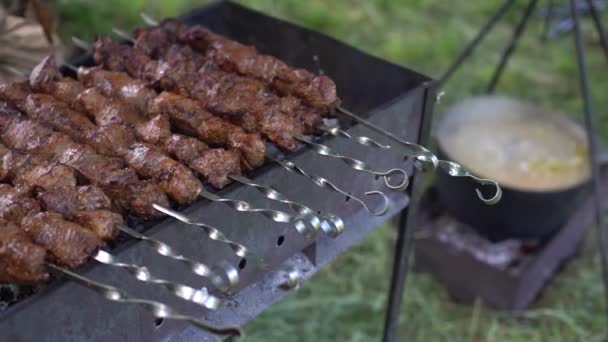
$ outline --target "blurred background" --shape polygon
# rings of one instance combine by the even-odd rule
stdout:
[[[549,286],[530,310],[514,315],[484,308],[478,300],[473,306],[453,303],[443,287],[426,274],[414,274],[409,277],[401,317],[401,340],[417,341],[604,341],[607,329],[598,259],[592,233],[578,255]],[[238,3],[328,34],[370,53],[437,78],[503,1],[435,0],[243,0]],[[245,327],[251,341],[371,341],[380,339],[391,266],[394,229],[379,229],[295,292]],[[574,119],[582,118],[577,69],[571,33],[560,35],[542,42],[543,19],[538,16],[549,1],[540,1],[538,8],[496,91],[526,100],[545,108],[573,114]],[[157,18],[178,15],[209,1],[113,0],[50,0],[58,16],[53,26],[63,42],[69,42],[74,35],[87,40],[100,33],[109,33],[112,26],[128,29],[140,25],[139,12],[143,11]],[[475,54],[449,82],[435,112],[436,118],[450,105],[465,98],[482,92],[490,77],[525,3],[520,1],[507,17],[482,44]],[[584,26],[594,103],[598,117],[598,131],[603,138],[608,137],[608,69],[590,20],[584,20]]]

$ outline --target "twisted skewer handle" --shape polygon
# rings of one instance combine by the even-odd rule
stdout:
[[[151,312],[153,316],[157,318],[186,321],[198,328],[216,334],[242,336],[242,333],[238,327],[222,327],[212,326],[192,316],[184,315],[177,312],[169,306],[160,302],[133,297],[116,287],[98,282],[51,263],[47,263],[48,267],[78,283],[95,291],[107,299],[111,301],[123,303],[139,305]]]
[[[169,290],[173,294],[178,297],[205,307],[214,310],[218,308],[220,304],[220,299],[209,294],[207,288],[195,289],[186,285],[155,277],[151,273],[147,267],[134,264],[120,262],[112,255],[100,249],[93,257],[94,260],[107,265],[124,269],[133,275],[138,280],[146,283],[159,285],[164,287]]]
[[[489,179],[480,178],[473,175],[462,166],[454,162],[444,160],[440,160],[429,150],[422,146],[405,141],[392,133],[387,131],[364,119],[342,107],[338,106],[337,111],[353,119],[363,125],[371,129],[392,139],[397,142],[407,150],[406,155],[416,157],[416,165],[421,171],[433,170],[438,168],[450,175],[454,177],[467,177],[472,179],[477,183],[484,186],[489,185],[495,187],[495,194],[488,198],[484,197],[479,188],[475,189],[479,199],[486,204],[493,205],[499,202],[502,196],[502,190],[497,182]],[[365,146],[374,147],[373,144]],[[345,137],[344,135],[339,135]]]
[[[369,137],[361,136],[354,136],[338,127],[332,127],[325,125],[320,125],[319,129],[327,133],[337,137],[341,137],[353,140],[359,144],[364,146],[382,149],[389,149],[392,147],[389,145],[382,144]]]
[[[233,250],[236,255],[242,258],[246,258],[249,254],[249,250],[243,245],[233,241],[229,240],[221,231],[216,228],[201,222],[194,221],[189,217],[185,215],[166,207],[157,204],[153,204],[153,207],[157,210],[178,220],[187,224],[197,226],[203,229],[210,239],[226,244]]]
[[[310,237],[314,237],[320,228],[320,220],[312,213],[307,213],[303,215],[294,215],[281,211],[272,209],[256,208],[246,201],[223,198],[205,190],[201,190],[200,196],[211,201],[223,203],[240,212],[258,213],[275,222],[280,223],[287,223],[292,224],[299,233],[305,236]]]
[[[144,235],[124,225],[121,224],[116,227],[126,234],[145,243],[157,253],[163,256],[177,261],[185,265],[196,275],[210,279],[213,285],[222,291],[226,291],[237,284],[239,280],[239,275],[237,270],[225,260],[220,263],[218,267],[221,271],[213,270],[208,266],[200,262],[191,259],[179,254],[170,246],[163,242]]]
[[[379,211],[375,212],[361,199],[352,195],[338,187],[323,177],[309,174],[304,170],[292,162],[285,160],[281,160],[267,155],[268,158],[284,168],[286,170],[290,172],[299,174],[313,181],[313,183],[322,188],[325,188],[341,194],[350,199],[354,200],[360,204],[371,214],[375,216],[380,216],[385,214],[388,210],[389,202],[387,197],[380,191],[370,191],[363,193],[367,196],[377,195],[381,197],[383,201],[383,205]]]
[[[263,194],[269,199],[283,203],[289,206],[295,212],[303,216],[310,215],[316,217],[319,222],[318,224],[325,234],[331,237],[336,237],[342,233],[344,229],[344,223],[338,216],[333,214],[323,215],[319,218],[312,209],[301,203],[289,200],[286,196],[275,189],[274,188],[257,183],[246,177],[239,175],[229,175],[229,178],[235,181],[255,188]]]
[[[396,191],[404,190],[409,184],[409,179],[407,174],[404,170],[397,168],[391,169],[387,171],[376,171],[371,169],[368,164],[360,160],[345,156],[334,151],[328,146],[316,143],[302,137],[295,137],[300,141],[313,149],[317,153],[324,156],[340,159],[352,168],[356,170],[383,177],[386,186],[393,190],[398,190]],[[399,176],[403,179],[397,184],[392,184],[390,180],[392,176]]]

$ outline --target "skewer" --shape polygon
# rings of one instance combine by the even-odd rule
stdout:
[[[329,147],[325,145],[313,142],[302,137],[296,137],[296,139],[314,150],[317,154],[342,160],[353,169],[374,175],[381,176],[384,178],[385,185],[391,189],[397,191],[404,190],[409,184],[409,179],[407,174],[404,170],[397,168],[392,169],[383,172],[379,171],[375,171],[369,168],[368,164],[360,160],[339,154]],[[396,175],[401,175],[404,179],[399,183],[395,185],[390,183],[390,178]]]
[[[246,177],[239,175],[229,175],[228,177],[235,181],[255,188],[258,190],[268,198],[288,205],[293,210],[303,216],[314,214],[314,211],[310,208],[301,203],[292,201],[286,198],[287,197],[274,188],[257,183]],[[327,214],[320,217],[322,219],[320,225],[321,230],[328,236],[332,238],[336,237],[342,233],[344,229],[344,223],[341,218],[333,214]]]
[[[116,227],[121,231],[134,238],[142,241],[159,254],[163,256],[177,261],[185,265],[196,275],[210,279],[213,285],[222,291],[226,291],[238,283],[239,279],[238,271],[230,264],[226,260],[221,261],[217,267],[221,269],[221,272],[216,271],[204,264],[191,259],[179,254],[170,246],[163,242],[144,235],[124,225],[121,224]]]
[[[497,182],[472,175],[470,172],[457,163],[445,160],[441,160],[429,150],[422,146],[408,142],[364,119],[342,107],[338,106],[337,111],[348,117],[369,128],[392,139],[407,149],[406,155],[416,157],[416,165],[419,169],[424,171],[429,170],[433,170],[438,168],[445,172],[452,177],[467,177],[472,179],[480,185],[490,185],[495,188],[495,192],[493,196],[485,198],[478,187],[476,190],[477,195],[482,202],[489,205],[493,205],[499,202],[502,196],[502,190]],[[366,146],[374,147],[374,143]],[[358,141],[366,137],[359,137]],[[340,136],[345,137],[342,133]]]
[[[159,285],[164,287],[170,291],[173,295],[185,300],[213,310],[217,309],[220,304],[220,299],[209,294],[207,288],[196,289],[189,286],[164,279],[158,278],[151,273],[147,267],[134,264],[121,262],[113,255],[103,250],[99,250],[92,258],[97,261],[103,264],[124,269],[130,273],[138,280],[145,283]]]
[[[67,277],[71,280],[93,290],[107,299],[111,301],[138,305],[144,307],[156,318],[187,321],[198,328],[216,334],[242,336],[242,333],[238,327],[222,327],[212,326],[192,316],[184,315],[176,311],[169,306],[160,302],[139,298],[133,297],[116,287],[95,281],[52,263],[47,263],[47,266],[57,272]]]
[[[313,142],[302,136],[296,136],[295,138],[320,155],[327,157],[339,159],[355,170],[383,177],[385,185],[391,190],[400,191],[404,190],[409,184],[409,175],[402,169],[396,168],[385,171],[379,171],[371,169],[369,165],[363,161],[334,152],[331,148],[325,145]],[[121,38],[133,43],[134,41],[130,34],[121,29],[113,27],[112,32]],[[398,184],[391,184],[391,177],[395,176],[399,176],[403,179]],[[151,20],[152,19],[146,16],[147,20]],[[82,41],[78,43],[82,45]]]
[[[370,191],[363,193],[367,196],[377,195],[381,197],[383,201],[383,205],[379,211],[375,212],[361,199],[352,195],[349,193],[341,189],[326,179],[319,176],[310,174],[291,161],[285,160],[280,160],[271,156],[265,156],[269,159],[281,166],[288,171],[299,174],[309,179],[319,187],[328,189],[341,194],[350,199],[352,199],[361,204],[371,215],[378,216],[382,216],[388,211],[389,201],[385,194],[380,191]]]

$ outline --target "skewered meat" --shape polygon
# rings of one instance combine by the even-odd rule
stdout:
[[[115,237],[118,232],[114,225],[123,221],[121,215],[108,211],[112,209],[110,201],[100,189],[92,185],[77,187],[74,170],[64,165],[59,165],[54,169],[60,169],[62,172],[47,172],[38,178],[36,170],[44,170],[49,169],[49,165],[46,161],[39,165],[34,165],[30,171],[26,172],[27,177],[17,177],[12,180],[13,188],[7,184],[0,184],[0,219],[16,221],[28,213],[40,211],[40,207],[35,199],[29,197],[35,189],[43,209],[60,213],[68,220],[73,220],[93,231],[104,240],[109,240]],[[9,153],[17,153],[9,150]]]
[[[19,225],[27,233],[34,243],[48,250],[57,262],[70,268],[74,268],[84,263],[93,252],[102,245],[102,241],[92,231],[88,230],[77,224],[65,220],[60,213],[46,212],[40,212],[39,206],[33,206],[30,198],[18,193],[15,189],[6,184],[0,184],[2,202],[6,202],[13,209],[11,215],[0,217],[0,219],[12,222]]]
[[[15,222],[19,222],[24,217],[32,213],[36,213],[40,211],[40,206],[36,200],[20,192],[13,187],[7,184],[0,184],[0,220]]]
[[[293,69],[282,61],[272,56],[260,54],[255,47],[244,45],[212,32],[201,25],[189,27],[173,18],[161,22],[158,27],[137,29],[134,34],[137,44],[144,47],[151,53],[159,57],[167,48],[169,44],[166,38],[168,36],[182,43],[187,44],[199,52],[205,54],[224,70],[237,72],[242,75],[256,78],[270,85],[277,91],[285,95],[293,95],[301,99],[307,105],[326,112],[332,112],[339,105],[340,101],[336,93],[336,85],[329,77],[322,75],[315,75],[303,69]],[[165,31],[167,35],[163,35],[160,31]]]
[[[201,140],[213,146],[237,149],[243,154],[246,168],[256,168],[263,164],[266,152],[264,143],[258,134],[246,133],[242,128],[231,123],[206,111],[198,102],[184,96],[168,92],[163,92],[159,95],[142,81],[132,78],[124,72],[115,72],[104,70],[98,67],[86,68],[80,67],[78,71],[78,79],[88,87],[97,87],[105,96],[119,98],[149,117],[156,115],[166,115],[170,117],[173,124],[182,131],[195,136]]]
[[[157,145],[171,155],[175,156],[179,161],[184,163],[200,174],[212,185],[217,188],[224,188],[230,181],[227,176],[232,173],[240,174],[239,154],[234,152],[221,149],[211,149],[205,144],[196,139],[172,134],[169,123],[165,116],[159,115],[148,121],[136,111],[122,102],[104,97],[95,87],[86,90],[77,97],[75,103],[81,106],[94,115],[99,126],[116,123],[132,125],[142,140]],[[207,154],[214,154],[213,163],[209,163],[204,160],[197,160]],[[135,166],[140,164],[131,164]]]
[[[21,229],[14,223],[0,220],[0,283],[34,283],[46,281],[48,278],[48,274],[45,268],[46,249],[34,244],[29,237],[26,232]]]
[[[95,153],[90,147],[76,143],[63,134],[51,130],[28,119],[5,103],[0,103],[0,139],[5,145],[13,150],[21,151],[37,163],[46,162],[59,162],[73,168],[85,179],[103,189],[118,207],[126,209],[134,214],[148,219],[162,216],[151,204],[168,205],[168,201],[165,195],[152,183],[148,181],[140,181],[132,168],[125,168],[121,159],[104,157]]]
[[[270,97],[270,93],[266,91],[260,93],[257,88],[251,87],[252,80],[215,70],[215,72],[198,72],[195,64],[182,60],[176,60],[160,62],[152,60],[142,52],[130,47],[116,43],[109,39],[98,39],[95,44],[94,57],[97,63],[102,64],[108,69],[116,71],[125,71],[134,77],[145,81],[151,85],[192,97],[212,112],[223,116],[247,130],[261,132],[280,147],[289,151],[297,150],[298,144],[293,138],[304,133],[304,126],[280,111],[282,109],[265,100]]]
[[[94,232],[90,231],[75,223],[70,222],[64,219],[61,214],[50,212],[41,212],[34,215],[29,215],[23,218],[21,222],[21,227],[30,237],[34,243],[47,249],[58,263],[70,268],[75,268],[83,264],[87,259],[91,255],[103,244]]]
[[[290,95],[279,97],[267,91],[267,85],[260,81],[255,79],[248,79],[249,87],[252,91],[256,91],[260,94],[267,94],[263,100],[267,106],[279,108],[280,111],[291,117],[304,126],[306,133],[315,133],[317,125],[322,121],[322,111],[303,105],[299,99]],[[198,54],[188,46],[177,44],[170,45],[170,41],[165,44],[161,44],[157,41],[160,47],[154,46],[153,49],[161,54],[159,58],[177,63],[184,63],[183,61],[193,65],[199,72],[206,71],[208,76],[208,72],[231,75],[232,70],[227,70],[220,71],[216,65],[214,60],[206,55]],[[150,43],[147,41],[143,43],[136,40],[134,45],[145,51],[149,51],[144,45]]]
[[[186,167],[160,152],[140,143],[135,143],[135,138],[126,126],[119,124],[107,125],[99,128],[84,115],[73,110],[65,103],[57,100],[51,96],[43,94],[29,94],[25,98],[17,96],[18,91],[9,91],[13,84],[0,86],[0,98],[12,101],[27,114],[30,118],[48,125],[66,134],[76,141],[93,145],[98,153],[121,157],[142,176],[153,180],[173,199],[177,202],[183,204],[192,202],[198,195],[202,186]],[[141,160],[141,151],[146,151],[145,158],[151,158],[144,164]],[[20,95],[24,95],[22,86],[19,85]]]

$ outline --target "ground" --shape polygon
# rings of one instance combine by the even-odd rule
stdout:
[[[608,334],[598,260],[594,239],[590,237],[579,255],[551,284],[532,309],[516,317],[490,310],[478,304],[472,307],[454,304],[441,286],[428,276],[416,274],[409,277],[401,318],[401,340],[414,341],[600,341]],[[243,0],[243,4],[329,34],[371,53],[435,77],[441,74],[461,49],[463,43],[471,39],[484,21],[501,4],[500,0],[471,1],[467,0],[332,0]],[[391,248],[395,236],[394,229],[387,226],[368,237],[301,288],[245,327],[251,341],[373,341],[380,339],[391,261]],[[536,14],[498,88],[499,93],[519,97],[548,108],[559,110],[581,119],[581,105],[572,34],[546,42],[539,41],[543,21]],[[75,33],[86,39],[100,32],[107,32],[112,24],[125,28],[141,24],[136,15],[142,9],[155,16],[178,14],[207,1],[91,1],[57,0],[62,18],[60,30],[66,38]],[[482,92],[514,24],[526,4],[520,0],[517,7],[483,44],[475,55],[445,87],[446,94],[437,108],[437,117],[449,105],[468,96]],[[594,102],[598,118],[598,131],[604,138],[608,137],[608,68],[588,21],[584,27]],[[541,1],[539,7],[545,6],[548,1]]]

